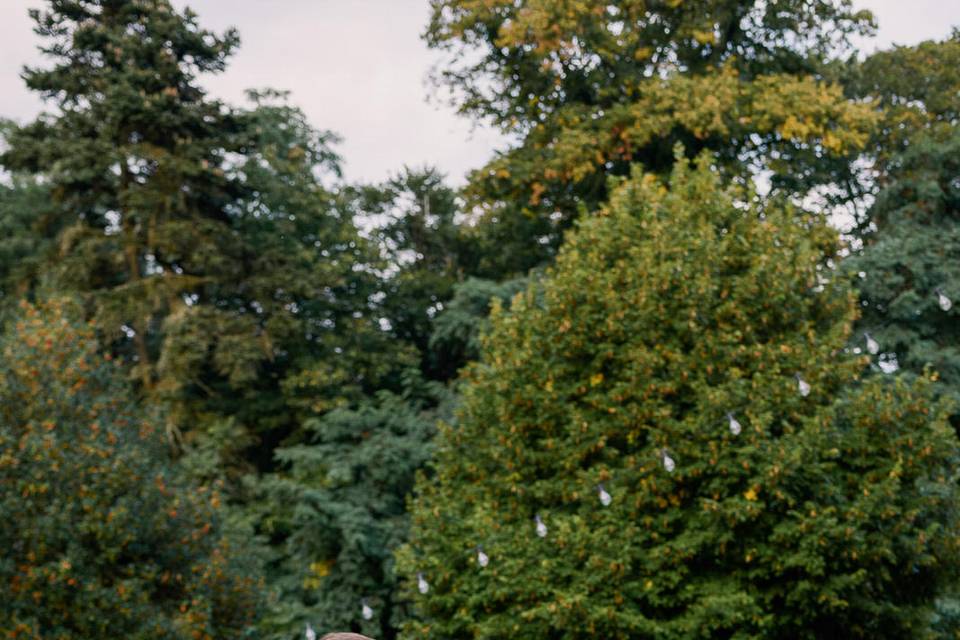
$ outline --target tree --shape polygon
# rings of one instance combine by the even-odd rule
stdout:
[[[0,604],[0,633],[9,638],[244,638],[262,610],[256,567],[245,561],[243,542],[225,536],[217,487],[192,487],[172,472],[165,453],[161,419],[138,404],[118,362],[99,352],[93,327],[76,321],[77,307],[62,300],[34,306],[24,304],[19,319],[3,337],[0,387],[0,514],[4,519],[0,540],[4,552],[0,567],[3,598]]]
[[[911,139],[923,133],[934,137],[950,134],[960,119],[960,105],[956,98],[960,85],[960,29],[954,29],[951,35],[942,41],[925,41],[913,46],[895,46],[891,49],[878,51],[852,67],[847,74],[848,91],[859,98],[870,100],[883,115],[868,147],[882,184],[886,178],[886,167],[896,166],[895,157],[907,149]]]
[[[429,347],[434,320],[453,296],[455,286],[475,269],[476,251],[464,233],[458,217],[461,213],[455,191],[444,183],[444,176],[434,168],[405,169],[382,184],[357,186],[346,190],[345,195],[356,217],[365,219],[371,227],[369,235],[379,248],[384,263],[380,281],[382,298],[379,309],[392,337],[416,348],[420,356],[420,368],[429,379],[448,380],[456,375],[457,365],[435,358]]]
[[[323,184],[340,176],[332,133],[315,130],[281,92],[251,92],[251,109],[235,110],[207,97],[199,87],[199,75],[222,70],[239,39],[231,30],[220,37],[202,29],[192,11],[177,12],[168,1],[75,0],[51,2],[46,11],[32,12],[53,68],[26,70],[27,86],[44,93],[56,109],[31,124],[5,133],[6,150],[0,160],[6,169],[37,178],[50,190],[49,214],[27,216],[52,252],[37,252],[38,273],[54,290],[77,293],[101,336],[103,350],[131,366],[144,411],[161,411],[168,436],[182,456],[177,472],[204,483],[223,481],[225,522],[248,536],[274,530],[251,501],[261,497],[256,475],[279,469],[285,462],[274,457],[278,447],[300,445],[312,436],[306,424],[335,409],[357,408],[377,389],[402,389],[401,373],[415,363],[416,352],[381,328],[380,292],[383,263],[375,245],[359,236],[349,204]],[[270,571],[270,589],[297,579],[299,567],[286,565],[294,574]],[[260,550],[245,549],[253,562]],[[285,539],[278,533],[276,555]]]
[[[56,110],[7,135],[8,148],[0,158],[7,169],[46,176],[62,218],[60,276],[79,289],[96,292],[95,312],[102,326],[118,337],[124,325],[131,340],[140,382],[149,390],[156,382],[155,364],[159,358],[158,315],[184,305],[183,297],[195,294],[206,280],[236,278],[237,243],[229,228],[227,208],[238,196],[237,182],[224,172],[227,154],[243,149],[241,120],[197,87],[197,74],[220,71],[239,39],[234,31],[219,37],[198,27],[194,13],[177,14],[165,0],[134,3],[109,0],[66,0],[52,3],[47,11],[31,10],[37,33],[47,40],[41,51],[55,62],[49,69],[29,68],[23,71],[27,86],[53,103]]]
[[[4,313],[16,312],[16,302],[32,289],[45,254],[51,249],[50,235],[36,229],[43,224],[42,212],[49,201],[49,189],[28,176],[14,176],[8,185],[0,185],[0,296]]]
[[[334,136],[314,129],[276,92],[253,93],[253,109],[241,112],[209,98],[199,86],[199,75],[222,71],[239,38],[233,30],[219,36],[201,28],[194,13],[175,10],[168,1],[73,0],[52,2],[47,10],[32,12],[52,67],[25,70],[26,85],[44,95],[56,108],[31,124],[9,132],[0,162],[10,170],[42,177],[52,196],[52,221],[45,225],[59,251],[41,267],[55,288],[79,293],[104,336],[104,346],[131,364],[145,399],[168,406],[168,435],[180,446],[183,427],[189,427],[188,446],[229,420],[234,427],[222,456],[237,472],[273,468],[272,449],[295,434],[303,415],[349,402],[378,387],[404,356],[391,346],[369,298],[376,290],[375,253],[358,235],[347,212],[321,183],[324,176],[338,174],[337,158],[329,146]]]
[[[939,378],[936,392],[952,401],[951,424],[960,431],[960,340],[952,320],[954,302],[960,295],[955,284],[960,274],[954,267],[960,252],[957,176],[960,171],[954,158],[960,144],[957,123],[960,116],[956,96],[960,88],[960,31],[956,30],[942,42],[926,41],[912,47],[897,47],[871,55],[850,74],[850,88],[856,95],[869,97],[885,115],[869,146],[872,161],[865,181],[877,196],[854,230],[864,249],[847,261],[846,266],[864,279],[859,285],[863,308],[857,339],[865,347],[867,335],[881,352],[887,371],[898,368],[907,375],[922,375],[929,366]],[[938,627],[943,637],[955,637],[960,626],[960,602],[955,585],[952,594],[938,603]],[[940,289],[951,307],[945,310],[936,289]]]
[[[960,299],[960,154],[960,130],[954,128],[948,138],[940,140],[923,135],[914,136],[904,153],[891,159],[887,185],[879,194],[869,213],[874,230],[863,235],[865,248],[846,262],[847,268],[861,276],[862,316],[858,325],[860,346],[866,347],[863,335],[869,335],[877,344],[890,368],[896,365],[905,371],[921,376],[929,366],[940,379],[939,389],[953,404],[951,422],[960,431],[960,323],[957,318]]]
[[[539,0],[434,0],[426,38],[428,45],[449,54],[447,63],[439,67],[437,82],[448,87],[460,112],[496,125],[518,142],[471,176],[467,191],[468,207],[483,210],[485,223],[478,228],[502,254],[501,267],[517,274],[551,259],[565,230],[579,213],[593,210],[607,199],[607,177],[627,175],[635,162],[661,175],[670,172],[673,146],[681,142],[691,157],[708,148],[731,176],[770,170],[773,189],[792,195],[850,180],[849,162],[864,148],[878,115],[868,106],[846,98],[837,82],[837,63],[850,50],[849,37],[872,31],[870,12],[855,12],[848,0],[775,0],[618,1],[550,2]]]
[[[457,218],[460,213],[454,194],[435,170],[407,170],[383,184],[352,187],[340,194],[337,206],[348,208],[350,216],[367,222],[369,240],[379,248],[375,310],[392,340],[420,357],[407,363],[398,383],[391,379],[373,394],[353,398],[331,410],[319,409],[306,415],[298,440],[276,450],[278,471],[265,476],[249,493],[247,513],[252,514],[259,530],[270,542],[266,581],[278,594],[278,602],[259,630],[270,637],[290,637],[311,622],[362,630],[383,639],[396,638],[402,623],[410,616],[411,603],[399,590],[392,553],[407,540],[409,518],[405,507],[416,474],[431,458],[436,419],[448,416],[457,399],[452,379],[469,358],[475,357],[477,329],[485,322],[492,297],[508,298],[519,286],[513,281],[502,286],[472,278],[459,282],[473,268],[474,250]],[[393,353],[383,348],[368,355],[399,366]],[[369,607],[370,620],[364,618],[363,602]]]
[[[496,301],[502,306],[508,307],[513,296],[527,287],[529,280],[525,277],[510,279],[499,283],[489,280],[471,277],[456,286],[451,299],[446,303],[443,311],[435,317],[429,339],[428,347],[432,356],[439,361],[446,363],[449,371],[457,372],[470,362],[476,360],[480,353],[480,337],[487,325],[491,306]]]
[[[960,31],[955,31],[943,41],[925,41],[913,46],[895,46],[888,50],[877,51],[862,61],[853,60],[840,71],[847,94],[873,107],[878,117],[878,125],[873,130],[860,159],[852,169],[851,175],[841,184],[834,185],[832,201],[843,206],[852,215],[853,232],[861,238],[873,231],[870,206],[878,192],[894,180],[901,154],[917,139],[942,140],[952,135],[960,116],[956,96],[960,88],[960,74],[957,70],[960,59]]]
[[[287,104],[285,93],[251,92],[253,107],[247,115],[254,139],[246,155],[236,160],[236,171],[247,192],[231,215],[231,232],[244,248],[239,279],[211,282],[195,302],[168,316],[163,326],[166,357],[159,362],[165,392],[183,401],[185,423],[206,424],[226,419],[233,421],[246,437],[232,437],[226,448],[240,448],[239,454],[223,454],[252,464],[259,470],[274,470],[273,450],[285,442],[297,442],[303,437],[302,422],[328,410],[354,404],[379,388],[399,388],[399,372],[415,361],[415,353],[407,344],[396,342],[379,324],[384,314],[380,300],[382,259],[373,243],[361,237],[354,223],[354,212],[344,198],[324,186],[322,179],[339,176],[338,159],[329,146],[336,138],[309,125],[302,111]]]
[[[496,282],[510,273],[497,270],[499,248],[485,245],[486,239],[476,233],[455,191],[443,183],[443,176],[434,169],[413,170],[408,168],[383,184],[352,187],[345,194],[355,218],[368,221],[370,238],[379,246],[384,266],[380,281],[382,298],[379,307],[392,338],[414,346],[420,354],[420,370],[426,379],[444,382],[452,381],[463,366],[477,355],[478,328],[486,321],[491,300],[498,297],[504,302],[525,285],[525,278],[510,278]]]
[[[509,313],[495,311],[479,363],[469,368],[458,422],[440,430],[434,478],[421,477],[413,510],[412,542],[399,556],[422,619],[408,624],[409,637],[656,638],[917,638],[928,631],[931,602],[957,569],[955,467],[960,449],[941,406],[931,400],[929,382],[857,381],[865,358],[845,354],[857,301],[847,281],[830,266],[839,249],[836,235],[819,217],[721,185],[705,156],[693,170],[680,161],[667,186],[639,171],[613,190],[610,203],[597,215],[581,219],[544,281],[516,298]],[[430,582],[427,595],[417,594],[417,573]]]
[[[260,504],[262,531],[272,539],[273,554],[268,564],[268,583],[278,591],[279,601],[261,629],[287,638],[311,622],[330,627],[349,628],[388,640],[396,638],[399,625],[410,616],[410,603],[398,589],[393,552],[406,541],[410,521],[405,504],[413,487],[414,475],[431,458],[436,419],[449,413],[450,394],[441,383],[425,383],[416,371],[410,371],[403,395],[383,391],[354,407],[336,409],[305,424],[308,437],[304,444],[280,449],[277,454],[285,469],[263,480]]]

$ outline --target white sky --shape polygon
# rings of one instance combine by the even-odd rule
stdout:
[[[375,181],[384,179],[403,166],[437,165],[456,183],[461,183],[466,172],[483,164],[505,141],[495,132],[458,117],[442,100],[428,98],[435,90],[426,83],[426,73],[436,58],[420,40],[428,15],[428,0],[173,0],[179,7],[188,4],[200,15],[201,26],[219,31],[231,25],[239,29],[243,43],[224,74],[204,81],[213,94],[238,105],[246,88],[274,88],[292,91],[291,100],[303,109],[316,127],[334,130],[344,138],[338,150],[344,158],[345,176],[351,180]],[[0,0],[0,116],[26,121],[39,111],[42,103],[25,89],[19,75],[22,65],[40,62],[26,9],[43,5],[39,0]],[[960,0],[855,0],[856,6],[872,10],[879,21],[879,36],[864,49],[945,37],[953,25],[960,25]]]

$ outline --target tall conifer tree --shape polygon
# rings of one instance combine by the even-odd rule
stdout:
[[[44,10],[31,10],[38,34],[45,40],[41,50],[54,63],[46,68],[27,68],[23,74],[28,87],[44,96],[54,109],[8,136],[9,147],[0,160],[7,168],[46,176],[62,217],[60,274],[73,285],[96,293],[95,309],[101,325],[116,336],[124,326],[130,335],[140,383],[149,390],[156,384],[156,363],[159,357],[158,333],[161,314],[179,308],[210,279],[236,278],[237,241],[229,228],[227,209],[239,196],[238,182],[225,173],[226,154],[243,149],[242,126],[237,116],[207,97],[196,81],[198,74],[221,71],[239,39],[233,30],[220,37],[199,27],[192,12],[178,13],[166,0],[55,0]]]
[[[43,95],[52,109],[30,124],[8,132],[0,163],[9,170],[42,176],[53,201],[43,225],[58,249],[41,267],[57,288],[81,292],[110,349],[130,362],[144,396],[167,403],[170,436],[178,437],[184,425],[199,434],[226,420],[234,426],[221,458],[238,467],[271,467],[273,446],[294,434],[303,416],[353,401],[374,388],[403,356],[380,358],[389,349],[370,300],[378,285],[374,272],[375,253],[359,236],[347,211],[322,184],[319,175],[339,172],[330,134],[310,128],[302,114],[273,92],[253,94],[253,110],[235,110],[207,96],[200,86],[200,75],[222,71],[239,41],[234,30],[218,35],[202,29],[192,11],[178,11],[166,0],[56,0],[32,14],[51,66],[24,71],[27,86]]]

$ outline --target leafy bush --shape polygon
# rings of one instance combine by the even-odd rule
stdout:
[[[23,305],[21,316],[3,337],[0,367],[0,517],[4,523],[0,530],[0,593],[0,634],[10,638],[88,639],[93,638],[243,638],[260,611],[257,573],[241,563],[242,550],[222,533],[217,490],[187,485],[170,472],[157,416],[147,416],[133,399],[122,368],[98,352],[96,338],[90,326],[77,323],[69,302],[53,302],[37,306]]]
[[[609,205],[570,235],[542,285],[516,297],[509,313],[495,311],[480,363],[469,369],[459,423],[440,432],[435,481],[421,478],[414,508],[412,542],[401,554],[401,565],[423,620],[407,625],[412,638],[918,638],[929,629],[931,603],[957,568],[957,440],[926,382],[857,381],[865,359],[844,352],[856,313],[856,296],[831,266],[839,248],[835,232],[813,216],[776,202],[763,207],[748,194],[721,187],[706,158],[693,170],[681,161],[667,186],[638,172],[616,189]],[[430,582],[428,594],[417,593],[418,572]]]

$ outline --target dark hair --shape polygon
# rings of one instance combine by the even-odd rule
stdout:
[[[320,640],[374,640],[359,634],[346,632],[336,632],[325,635]]]

